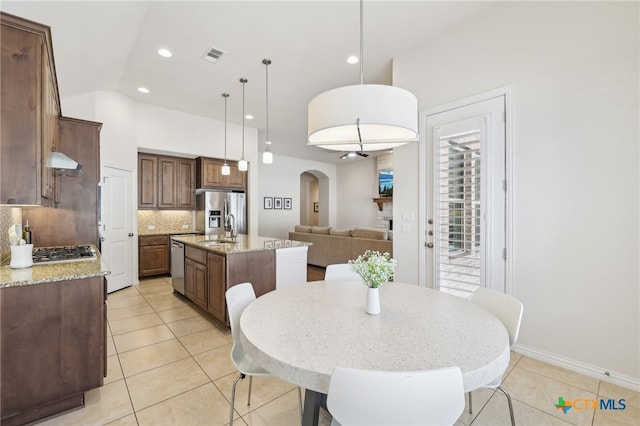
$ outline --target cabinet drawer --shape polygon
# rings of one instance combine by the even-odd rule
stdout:
[[[192,260],[201,264],[206,265],[207,253],[206,251],[195,248],[189,246],[185,246],[185,257],[192,259]]]
[[[167,235],[161,235],[157,236],[141,236],[139,241],[139,245],[141,246],[164,245],[168,245],[169,243],[169,239]]]

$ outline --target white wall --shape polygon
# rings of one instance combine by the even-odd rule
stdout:
[[[300,179],[301,183],[300,188],[300,218],[299,223],[302,225],[318,226],[319,220],[319,213],[314,211],[313,207],[314,203],[318,201],[319,193],[319,185],[318,178],[309,173],[306,172],[301,174]]]
[[[346,229],[356,227],[377,227],[377,204],[373,203],[372,198],[378,197],[377,166],[376,157],[362,158],[358,157],[354,159],[345,159],[337,165],[337,180],[339,184],[337,188],[338,205],[337,228]]]
[[[115,92],[106,91],[88,94],[62,100],[62,110],[64,115],[103,123],[100,135],[100,156],[101,168],[106,165],[133,170],[132,182],[133,206],[137,206],[137,154],[138,150],[195,157],[204,156],[224,158],[224,123],[219,121],[144,104],[137,103],[126,97]],[[249,161],[248,182],[248,218],[250,234],[258,235],[258,199],[257,147],[258,133],[257,129],[245,127],[245,158]],[[238,160],[241,156],[241,126],[227,123],[227,159]],[[136,237],[133,246],[134,281],[137,282],[138,249]],[[134,210],[133,224],[135,233],[137,229],[137,217]]]
[[[324,214],[319,219],[321,225],[336,226],[336,166],[333,164],[306,160],[277,155],[274,155],[274,164],[266,165],[260,163],[258,171],[260,177],[258,190],[259,198],[259,223],[260,235],[264,236],[284,239],[288,238],[288,232],[293,231],[295,225],[300,223],[300,175],[306,171],[318,171],[327,176],[325,184],[321,181],[320,185],[321,191],[320,198],[321,208],[325,208]],[[292,198],[292,210],[263,209],[263,197],[287,197]],[[328,190],[323,194],[322,186],[327,186]]]
[[[639,183],[639,43],[638,2],[508,2],[444,34],[415,51],[394,60],[394,83],[415,92],[422,110],[511,84],[513,92],[513,181],[509,183],[513,201],[513,245],[511,255],[514,293],[525,305],[518,350],[603,377],[604,370],[611,372],[610,380],[638,387],[640,375]],[[402,184],[417,177],[416,145],[396,149],[394,216],[399,226],[398,213],[418,210],[418,194]],[[395,234],[394,256],[412,261],[399,265],[398,277],[416,277],[418,261],[415,256],[419,239],[414,226],[412,234]]]

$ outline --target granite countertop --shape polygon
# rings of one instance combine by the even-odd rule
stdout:
[[[200,235],[201,233],[197,231],[189,230],[183,230],[173,231],[169,232],[165,230],[145,230],[143,231],[138,231],[138,236],[148,236],[171,235],[188,235],[186,234]]]
[[[100,252],[93,246],[91,247],[95,249],[97,257],[93,260],[86,260],[75,262],[47,264],[35,264],[31,267],[14,269],[9,266],[9,259],[0,266],[0,288],[38,284],[68,280],[72,280],[103,276],[110,274],[110,270],[103,261]]]
[[[241,234],[237,236],[236,242],[229,243],[225,241],[224,235],[200,235],[173,237],[172,239],[203,250],[206,250],[220,254],[228,254],[279,249],[308,246],[312,243],[256,236]]]

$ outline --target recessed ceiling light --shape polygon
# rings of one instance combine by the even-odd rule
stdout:
[[[165,48],[161,48],[156,52],[161,56],[168,58],[172,56],[172,52]]]
[[[359,62],[359,58],[356,56],[352,55],[347,58],[347,63],[352,64],[357,64]]]
[[[248,115],[245,115],[245,118],[249,120],[255,119],[254,118],[254,116],[250,114],[246,114]]]
[[[138,87],[137,90],[141,93],[147,94],[150,93],[149,89],[148,89],[145,87]]]

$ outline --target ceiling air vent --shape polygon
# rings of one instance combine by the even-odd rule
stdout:
[[[209,62],[214,63],[216,63],[219,59],[224,53],[224,51],[214,48],[210,48],[205,54],[202,59]]]

